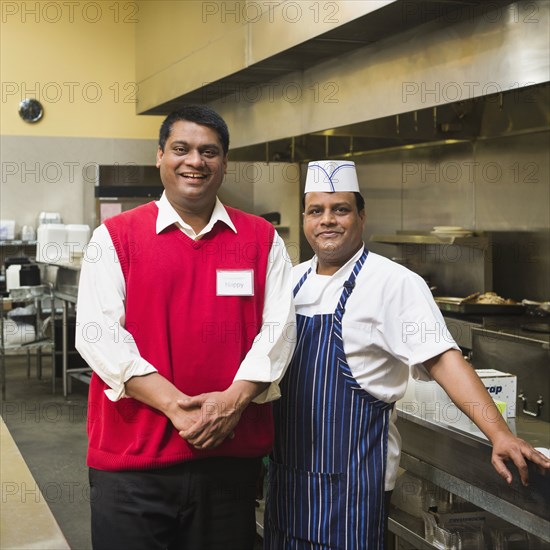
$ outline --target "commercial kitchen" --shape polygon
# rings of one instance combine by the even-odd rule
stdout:
[[[550,4],[547,0],[318,1],[185,1],[115,2],[2,2],[1,202],[0,231],[2,310],[2,426],[1,445],[2,509],[0,548],[90,548],[86,460],[85,405],[91,370],[74,349],[75,309],[81,263],[92,231],[110,216],[158,198],[163,191],[155,161],[160,123],[168,113],[187,103],[208,104],[226,119],[231,137],[228,169],[219,197],[226,204],[262,216],[274,224],[294,265],[311,258],[312,251],[302,233],[302,198],[308,162],[321,159],[354,161],[366,207],[364,241],[368,249],[404,265],[425,279],[452,335],[499,405],[512,431],[546,454],[550,448]],[[389,515],[390,549],[550,549],[550,477],[529,466],[530,486],[522,486],[516,474],[508,487],[491,467],[491,448],[485,436],[458,410],[436,383],[410,380],[405,397],[396,404],[402,443],[401,467]],[[257,519],[258,546],[263,533],[263,498],[258,494]]]

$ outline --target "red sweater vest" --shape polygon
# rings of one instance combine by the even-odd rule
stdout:
[[[155,229],[158,207],[152,202],[106,220],[126,283],[126,328],[132,335],[141,355],[178,388],[188,395],[224,390],[231,384],[240,365],[261,327],[268,258],[274,235],[273,225],[258,217],[226,207],[237,230],[237,235],[221,221],[214,225],[214,229],[198,241],[194,241],[172,225],[157,235]],[[260,405],[250,404],[242,415],[233,439],[228,439],[216,449],[205,451],[196,450],[180,437],[170,421],[158,411],[131,398],[112,402],[105,395],[106,384],[94,373],[90,385],[88,415],[89,444],[87,462],[90,467],[112,471],[164,467],[192,459],[215,456],[262,456],[269,452],[274,438],[270,404]],[[252,269],[254,273],[254,296],[216,296],[216,272],[221,269]]]

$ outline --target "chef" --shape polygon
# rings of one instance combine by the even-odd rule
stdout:
[[[281,386],[282,399],[274,406],[276,437],[270,462],[265,524],[265,549],[383,549],[389,498],[395,483],[400,454],[400,439],[396,428],[394,403],[404,395],[410,371],[415,378],[434,379],[443,387],[459,408],[468,414],[493,444],[492,463],[499,474],[510,484],[512,476],[504,461],[513,460],[523,482],[527,483],[527,458],[549,469],[550,461],[511,433],[476,373],[466,361],[446,329],[443,318],[422,278],[402,266],[369,251],[362,241],[365,218],[364,200],[360,194],[354,162],[347,161],[317,161],[309,163],[304,196],[304,234],[316,254],[312,259],[293,268],[298,337],[296,350]],[[473,401],[480,406],[468,407]]]

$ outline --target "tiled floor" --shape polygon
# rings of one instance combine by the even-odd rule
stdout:
[[[7,384],[6,398],[2,401],[0,410],[4,420],[67,540],[73,550],[91,550],[88,474],[85,459],[87,442],[86,433],[86,411],[88,386],[78,381],[72,381],[72,391],[68,399],[63,398],[59,382],[55,396],[51,390],[51,369],[47,358],[44,359],[43,379],[38,381],[33,364],[30,380],[26,374],[26,358],[10,356],[6,358]],[[21,498],[35,498],[36,488],[21,488]],[[262,548],[259,540],[256,548]]]
[[[73,382],[73,391],[68,399],[64,399],[60,390],[53,396],[51,389],[51,370],[48,359],[44,359],[43,380],[37,380],[34,365],[29,380],[26,374],[26,357],[7,356],[6,360],[7,382],[6,398],[1,403],[1,413],[8,428],[72,549],[77,550],[87,550],[91,548],[90,533],[89,493],[85,457],[87,441],[85,427],[86,420],[87,386],[77,381]],[[36,499],[36,488],[21,487],[21,499]]]

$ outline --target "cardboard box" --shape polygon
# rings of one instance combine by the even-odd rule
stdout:
[[[516,417],[517,385],[517,376],[494,369],[476,369],[476,371],[491,396],[494,400],[506,403],[506,417]]]

